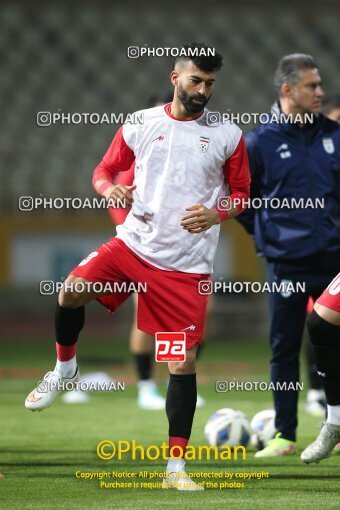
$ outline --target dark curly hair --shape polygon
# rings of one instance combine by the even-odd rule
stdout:
[[[179,49],[179,55],[174,58],[173,67],[178,63],[184,61],[191,61],[201,70],[208,73],[220,70],[223,64],[222,62],[223,58],[219,53],[217,53],[214,47],[206,45],[205,43],[198,43],[195,42],[191,43],[186,43],[182,45]]]

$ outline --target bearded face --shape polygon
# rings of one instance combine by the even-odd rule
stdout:
[[[210,97],[206,97],[206,96],[199,93],[191,93],[185,90],[184,86],[178,83],[178,90],[177,94],[179,99],[187,112],[191,114],[195,114],[201,112],[209,101]]]

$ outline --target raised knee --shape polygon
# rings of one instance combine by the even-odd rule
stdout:
[[[61,290],[58,297],[58,302],[61,307],[72,308],[76,308],[79,306],[81,306],[80,301],[80,297],[77,293],[73,292],[65,291]]]
[[[59,294],[58,298],[58,302],[61,307],[72,308],[77,308],[83,305],[83,293],[76,290],[76,289],[82,281],[73,279],[71,280],[67,279],[65,283]]]

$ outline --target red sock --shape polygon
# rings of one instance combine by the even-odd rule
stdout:
[[[184,456],[189,439],[183,438],[182,437],[170,436],[169,439],[169,456],[171,456],[175,458],[180,458]],[[172,447],[173,449],[171,453],[171,451]]]
[[[67,346],[59,344],[57,341],[56,344],[57,360],[64,362],[68,361],[74,357],[76,355],[77,345],[76,343],[72,345],[67,345]]]

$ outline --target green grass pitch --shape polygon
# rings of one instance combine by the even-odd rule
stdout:
[[[269,471],[269,479],[246,481],[243,489],[213,489],[198,493],[187,493],[157,489],[100,489],[98,479],[82,480],[75,478],[76,471],[88,472],[105,471],[165,471],[166,464],[163,460],[151,461],[134,461],[130,459],[103,461],[96,456],[96,444],[102,440],[134,439],[142,445],[160,444],[167,439],[167,420],[163,411],[142,411],[137,408],[133,369],[127,343],[117,344],[84,336],[79,345],[80,372],[104,370],[123,381],[128,380],[125,392],[92,394],[89,404],[66,405],[59,398],[52,407],[40,413],[32,413],[24,408],[24,399],[39,378],[48,370],[53,368],[54,356],[54,343],[41,339],[10,339],[1,343],[0,386],[0,413],[1,419],[0,452],[0,509],[134,509],[192,509],[201,508],[256,509],[299,509],[340,508],[340,455],[336,453],[318,465],[303,466],[298,455],[268,460],[254,459],[254,449],[248,447],[246,461],[222,461],[208,460],[187,462],[187,472],[240,472]],[[233,391],[219,394],[215,392],[214,381],[219,379],[236,380],[268,380],[267,362],[269,354],[265,344],[250,338],[242,341],[231,340],[208,343],[198,366],[199,391],[207,400],[207,406],[196,411],[191,444],[196,445],[204,444],[203,429],[207,418],[219,408],[228,407],[242,410],[250,419],[257,411],[272,407],[271,394],[267,392]],[[316,436],[319,419],[308,416],[304,410],[305,392],[300,394],[299,431],[299,452]],[[158,366],[156,375],[164,395],[166,384],[166,368]],[[105,365],[100,362],[110,358],[118,364]]]

